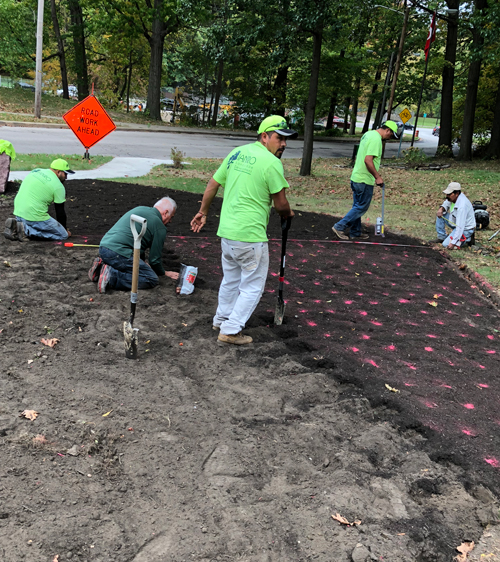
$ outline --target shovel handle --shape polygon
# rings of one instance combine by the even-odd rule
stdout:
[[[134,250],[139,249],[140,251],[141,245],[141,241],[143,236],[146,231],[147,225],[147,220],[144,218],[134,214],[130,215],[130,225],[131,229],[134,239]],[[135,223],[142,225],[140,232],[137,232],[135,225]]]
[[[147,228],[147,220],[144,218],[134,214],[130,215],[130,225],[134,240],[133,263],[131,294],[132,311],[131,316],[133,317],[135,310],[135,304],[137,301],[138,283],[139,275],[141,240]],[[140,232],[137,232],[136,223],[142,225]]]
[[[281,218],[281,225],[282,231],[287,231],[290,229],[293,216],[290,216],[286,218]]]

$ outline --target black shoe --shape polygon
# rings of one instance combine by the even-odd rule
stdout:
[[[5,225],[4,236],[8,239],[12,241],[15,241],[19,240],[17,233],[17,222],[15,218],[9,218],[5,221]]]

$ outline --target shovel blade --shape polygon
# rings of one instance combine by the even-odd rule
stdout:
[[[286,305],[284,301],[283,300],[278,298],[278,302],[276,306],[274,320],[274,324],[277,325],[282,325],[285,312]]]
[[[133,359],[137,359],[137,352],[138,334],[139,330],[133,327],[130,322],[124,322],[123,328],[124,336],[125,354],[126,358]]]

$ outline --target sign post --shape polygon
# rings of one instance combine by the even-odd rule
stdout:
[[[63,115],[63,118],[85,148],[84,159],[90,159],[88,149],[101,140],[110,133],[116,129],[116,127],[104,108],[93,94],[92,94],[77,104],[69,111]]]
[[[402,122],[405,124],[413,117],[408,109],[409,108],[405,108],[399,115]],[[398,157],[397,155],[398,159],[400,156],[402,141],[404,133],[404,127],[401,135],[398,152]]]

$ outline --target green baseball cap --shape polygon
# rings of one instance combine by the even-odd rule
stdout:
[[[395,138],[398,138],[398,126],[395,121],[389,120],[382,124],[384,125],[394,132],[393,133],[393,134]]]
[[[69,168],[69,166],[68,162],[63,159],[59,158],[53,161],[50,166],[52,170],[56,170],[63,171],[70,174],[74,174],[75,172]]]
[[[296,138],[298,136],[298,132],[288,128],[287,123],[283,116],[275,115],[271,115],[263,120],[260,125],[258,130],[258,134],[275,131],[279,133],[280,135],[292,138]]]

